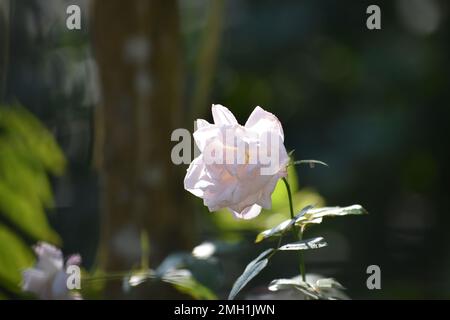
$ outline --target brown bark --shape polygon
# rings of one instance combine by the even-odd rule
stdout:
[[[182,181],[179,171],[172,163],[170,157],[171,142],[170,137],[172,130],[178,127],[180,120],[182,88],[181,50],[178,9],[175,0],[95,0],[93,7],[93,42],[100,75],[102,102],[97,112],[96,132],[97,162],[100,168],[102,182],[103,206],[102,233],[99,260],[101,267],[107,271],[122,271],[135,267],[140,261],[140,231],[147,231],[150,243],[150,266],[155,267],[168,254],[176,250],[191,248],[193,231],[192,211],[184,207]]]

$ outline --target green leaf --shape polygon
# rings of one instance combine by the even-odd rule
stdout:
[[[272,281],[269,285],[268,289],[271,291],[276,291],[294,288],[294,287],[299,286],[307,287],[311,286],[306,282],[303,282],[300,278],[296,277],[295,278],[289,279],[276,279]]]
[[[333,288],[340,289],[344,290],[346,288],[343,286],[333,278],[323,278],[325,279],[320,279],[316,281],[316,285],[317,287],[322,289]]]
[[[54,232],[48,223],[44,209],[40,205],[35,205],[13,190],[0,181],[0,215],[4,216],[21,230],[36,240],[42,240],[54,243],[59,243],[60,239],[56,232]]]
[[[8,283],[18,286],[21,282],[22,278],[22,271],[32,266],[35,257],[29,247],[8,228],[0,223],[0,279],[4,279],[8,281]]]
[[[297,277],[292,279],[277,279],[272,281],[269,285],[268,289],[271,291],[275,291],[293,289],[301,291],[302,293],[311,298],[316,300],[321,298],[320,293],[312,285],[307,282],[302,281],[300,278]]]
[[[195,299],[202,300],[215,300],[218,298],[211,290],[200,283],[194,278],[189,270],[185,269],[179,269],[173,270],[167,272],[162,278],[163,281],[172,284],[175,288],[181,292],[189,295]]]
[[[23,155],[30,155],[43,165],[45,169],[55,174],[62,174],[65,168],[66,162],[63,154],[52,135],[40,122],[40,121],[24,108],[19,106],[9,107],[0,106],[0,126],[5,132],[9,139],[14,140],[14,145],[20,150],[25,151]]]
[[[305,226],[309,224],[320,224],[324,217],[367,214],[367,212],[362,206],[358,205],[354,205],[346,207],[326,207],[314,209],[313,206],[308,206],[302,209],[293,219],[285,220],[275,227],[264,231],[258,234],[255,240],[256,243],[260,242],[265,239],[273,237],[279,236],[291,228],[295,224],[301,227]]]
[[[19,106],[10,107],[0,106],[0,215],[15,227],[32,239],[51,242],[56,244],[60,243],[60,239],[47,222],[46,209],[53,207],[53,195],[47,173],[61,174],[65,166],[64,156],[52,135],[30,112]]]
[[[157,278],[155,271],[151,269],[146,269],[144,270],[139,270],[131,273],[129,277],[125,277],[126,283],[125,289],[128,290],[128,285],[132,287],[138,286],[139,285],[147,281],[148,280]]]
[[[281,223],[275,227],[271,229],[266,230],[258,234],[256,238],[255,243],[261,242],[263,240],[272,237],[279,236],[291,228],[299,218],[305,214],[309,209],[313,208],[313,206],[308,206],[304,208],[292,219],[286,220]]]
[[[190,270],[183,268],[172,268],[168,269],[163,266],[162,268],[157,268],[160,270],[144,269],[138,270],[131,272],[129,276],[124,277],[123,287],[126,292],[132,287],[138,286],[148,281],[162,281],[171,285],[179,291],[190,296],[195,299],[204,300],[214,300],[218,298],[213,292],[199,281]]]
[[[314,280],[307,282],[302,281],[301,277],[297,277],[290,279],[277,279],[272,281],[269,286],[269,291],[274,291],[294,289],[300,291],[307,296],[314,299],[325,299],[329,300],[342,299],[348,299],[348,297],[341,291],[346,289],[338,282],[332,278],[327,278],[319,279],[315,281]]]
[[[242,274],[238,278],[235,282],[229,295],[227,300],[233,300],[237,295],[248,283],[251,280],[263,270],[267,266],[268,262],[268,256],[275,250],[272,248],[267,250],[266,250],[260,254],[257,258],[251,261],[247,266]]]
[[[284,230],[286,230],[295,223],[295,220],[285,220],[274,228],[266,230],[258,234],[255,240],[255,243],[259,243],[265,239],[276,236],[280,236]]]
[[[279,250],[283,251],[300,250],[319,249],[324,247],[328,244],[325,242],[323,237],[317,237],[315,238],[303,240],[297,242],[291,243],[284,245],[277,250]]]
[[[324,217],[329,217],[351,215],[356,215],[367,214],[367,212],[362,206],[358,205],[353,205],[346,207],[327,207],[307,210],[307,212],[296,220],[296,225],[303,227],[309,224],[320,224]]]

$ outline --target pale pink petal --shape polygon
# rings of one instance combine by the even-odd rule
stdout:
[[[34,246],[34,250],[37,256],[39,257],[44,256],[50,258],[58,259],[62,258],[62,254],[61,250],[54,246],[48,243],[44,242],[39,242],[38,244]]]
[[[211,126],[202,126],[193,133],[193,136],[196,144],[200,151],[203,152],[207,144],[221,135],[221,131],[220,128],[214,125],[209,125]]]
[[[203,162],[203,156],[201,155],[194,159],[187,170],[187,173],[184,180],[184,188],[188,191],[199,197],[203,197],[203,192],[204,194],[203,188],[207,187],[210,183],[206,179],[207,177],[205,169],[205,166]]]
[[[252,205],[253,206],[248,207],[240,212],[237,212],[231,209],[229,209],[234,215],[237,218],[247,220],[254,218],[260,214],[262,207],[256,204]]]
[[[197,119],[196,122],[196,129],[200,129],[205,128],[212,126],[214,126],[207,121],[202,119]]]
[[[66,266],[77,265],[81,265],[82,260],[81,255],[77,254],[76,254],[69,256],[69,257],[66,262]]]
[[[245,209],[252,206],[252,205],[257,204],[257,202],[259,198],[259,193],[253,193],[255,194],[250,194],[248,195],[244,198],[239,199],[240,201],[236,203],[237,202],[229,202],[229,204],[227,207],[233,211],[237,212],[241,212]]]
[[[44,271],[51,274],[54,273],[63,268],[64,263],[63,258],[62,252],[57,248],[47,243],[40,243],[34,247],[34,249],[38,257],[38,261],[35,267]]]
[[[272,204],[271,197],[272,194],[276,186],[279,179],[279,177],[277,176],[273,176],[269,182],[268,182],[264,188],[260,198],[258,202],[257,203],[266,209],[271,209]]]
[[[33,268],[23,271],[22,276],[23,280],[22,281],[22,290],[26,292],[30,292],[34,293],[41,298],[49,298],[45,295],[48,293],[51,279],[50,279],[48,274],[41,270]]]
[[[55,276],[53,280],[51,289],[52,295],[52,299],[62,300],[71,299],[71,297],[69,294],[69,290],[67,286],[67,282],[68,276],[63,270],[60,270]]]
[[[284,142],[284,135],[281,123],[276,116],[271,113],[266,111],[258,106],[254,110],[249,117],[245,125],[245,128],[249,129],[256,132],[260,133],[269,131],[278,134],[281,138]]]
[[[263,176],[259,175],[253,178],[249,178],[246,180],[242,180],[237,187],[232,199],[229,200],[234,204],[240,204],[241,210],[246,207],[252,204],[256,203],[257,199],[259,199],[259,195],[264,187],[268,182],[271,178],[271,176]],[[249,203],[249,201],[254,201],[253,203]]]
[[[227,183],[223,183],[209,186],[205,191],[204,196],[204,203],[208,208],[210,212],[217,211],[221,209],[226,207],[229,203],[229,199],[231,198],[233,193],[235,189],[236,181],[228,181]]]
[[[217,105],[212,105],[212,113],[215,125],[223,126],[224,125],[233,125],[238,124],[237,120],[236,119],[229,109],[221,105],[215,104]]]
[[[288,154],[284,146],[285,145],[280,145],[279,153],[280,157],[279,159],[280,163],[280,169],[278,173],[278,175],[281,179],[281,177],[286,177],[287,175],[287,167],[290,161],[289,155]]]

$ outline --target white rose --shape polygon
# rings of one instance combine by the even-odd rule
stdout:
[[[41,299],[46,300],[57,300],[80,299],[80,295],[72,294],[67,287],[67,280],[68,276],[65,271],[62,252],[58,248],[46,243],[40,243],[34,247],[34,249],[38,259],[36,265],[32,268],[28,269],[23,272],[22,290],[34,293]],[[81,263],[81,259],[79,255],[72,255],[67,261],[66,266],[73,265],[78,265]]]
[[[226,107],[219,105],[212,105],[213,125],[204,120],[197,120],[197,129],[194,133],[194,139],[202,154],[194,159],[188,169],[184,182],[185,189],[204,200],[204,204],[213,212],[227,207],[237,218],[250,219],[258,216],[262,208],[271,209],[271,195],[279,179],[287,175],[286,167],[289,160],[284,144],[284,136],[281,124],[275,116],[259,107],[255,108],[244,126],[239,125],[234,116]]]

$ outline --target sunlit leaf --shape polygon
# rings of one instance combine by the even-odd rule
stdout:
[[[19,229],[27,234],[34,239],[39,240],[43,240],[54,243],[59,243],[60,241],[59,236],[52,229],[48,223],[44,209],[40,206],[34,206],[33,203],[23,198],[20,194],[15,192],[6,186],[0,180],[0,214],[4,216],[12,223],[16,225]]]
[[[285,251],[296,250],[301,250],[318,249],[327,246],[327,243],[325,242],[323,237],[316,237],[318,238],[307,239],[299,241],[292,243],[286,244],[280,247],[279,250]]]
[[[258,234],[255,241],[257,243],[265,239],[272,237],[279,236],[283,233],[290,229],[300,217],[304,215],[307,211],[313,207],[314,206],[308,206],[304,208],[292,219],[286,220],[281,223],[275,227],[264,231]]]
[[[19,106],[12,107],[0,107],[0,125],[5,133],[9,137],[15,141],[14,145],[19,148],[25,151],[25,155],[28,154],[44,165],[44,168],[50,172],[56,174],[62,174],[66,164],[64,156],[52,135],[29,111]]]
[[[48,223],[46,213],[53,205],[53,196],[48,173],[61,174],[65,167],[65,158],[52,135],[32,114],[25,109],[17,106],[13,107],[0,106],[0,222],[0,264],[0,286],[8,285],[7,291],[14,293],[20,289],[21,273],[25,268],[30,266],[34,256],[29,247],[23,242],[22,237],[35,241],[46,241],[56,244],[60,243],[60,238]]]
[[[367,214],[367,212],[362,206],[358,205],[354,205],[346,207],[328,207],[313,209],[309,209],[303,216],[299,217],[296,221],[296,225],[301,226],[305,226],[309,224],[320,224],[324,217],[329,217],[351,215],[356,215]]]
[[[272,248],[263,252],[255,259],[249,263],[242,274],[238,278],[235,282],[229,295],[227,300],[233,300],[237,295],[248,283],[251,280],[256,276],[267,266],[268,262],[268,256],[275,250]]]
[[[297,277],[292,279],[277,279],[272,281],[269,285],[268,289],[271,291],[287,290],[292,289],[298,290],[307,296],[313,299],[320,299],[320,293],[312,285],[307,282],[302,281],[300,278]]]
[[[126,280],[129,286],[134,287],[139,285],[150,279],[154,279],[156,276],[154,271],[150,269],[146,269],[148,270],[142,270],[134,272],[128,277],[126,277]]]
[[[194,278],[189,270],[185,269],[180,269],[176,270],[172,270],[167,272],[162,278],[163,281],[172,284],[175,288],[181,292],[189,295],[195,299],[202,300],[216,300],[217,297],[211,290],[200,283]]]
[[[10,283],[17,286],[21,283],[22,275],[22,271],[32,266],[34,260],[34,256],[29,247],[16,236],[13,232],[0,223],[0,279],[5,279]]]
[[[272,281],[269,285],[268,289],[271,291],[290,290],[294,289],[300,291],[308,297],[314,299],[325,299],[329,300],[344,299],[348,299],[348,297],[341,291],[346,289],[338,282],[332,278],[321,278],[317,280],[309,280],[306,282],[302,281],[301,277],[297,277],[290,279],[277,279]]]
[[[316,286],[319,288],[323,288],[321,289],[328,288],[345,289],[345,287],[343,286],[333,278],[323,278],[325,279],[320,279],[316,281]]]
[[[61,174],[65,166],[64,156],[52,135],[32,114],[25,109],[17,106],[13,107],[1,106],[0,111],[0,215],[29,238],[37,241],[42,240],[58,244],[60,240],[57,234],[52,230],[47,221],[46,210],[53,206],[53,196],[47,173]]]

